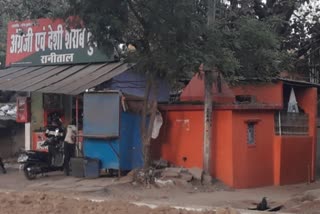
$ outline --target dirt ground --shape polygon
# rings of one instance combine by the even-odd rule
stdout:
[[[64,196],[60,193],[47,193],[25,192],[18,192],[14,193],[4,193],[0,194],[0,209],[2,214],[19,214],[23,213],[28,214],[66,214],[64,213],[73,214],[125,214],[129,213],[142,214],[147,214],[151,213],[156,214],[192,214],[199,213],[201,212],[182,210],[166,207],[161,207],[154,209],[149,208],[145,206],[139,206],[119,201],[95,202],[82,199],[76,199],[66,196]],[[214,214],[214,211],[205,211],[200,213]]]
[[[16,213],[30,209],[34,213],[89,213],[107,213],[139,213],[187,213],[186,211],[172,210],[168,208],[174,206],[192,208],[192,209],[213,210],[218,207],[224,208],[229,207],[246,210],[254,204],[260,202],[263,197],[267,197],[270,205],[272,206],[280,204],[284,206],[281,212],[298,213],[320,213],[320,182],[316,182],[311,184],[304,184],[276,187],[270,187],[251,189],[237,190],[231,189],[218,182],[209,187],[203,187],[200,185],[190,185],[175,183],[177,185],[160,188],[155,187],[147,188],[133,184],[127,176],[120,179],[107,177],[96,179],[83,179],[63,176],[62,173],[52,173],[44,177],[40,177],[33,181],[29,181],[24,178],[23,173],[16,169],[9,169],[7,175],[0,174],[0,213]],[[145,204],[157,206],[167,206],[156,210],[151,210],[145,207],[136,207],[132,203],[141,204]],[[108,201],[97,204],[89,200]],[[74,208],[66,208],[67,204],[71,204]],[[110,208],[115,209],[110,212]],[[68,212],[63,211],[68,209]]]

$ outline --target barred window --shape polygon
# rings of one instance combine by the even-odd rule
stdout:
[[[251,122],[247,124],[247,144],[250,145],[254,145],[255,143],[255,123]]]

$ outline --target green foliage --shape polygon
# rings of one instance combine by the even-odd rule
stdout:
[[[279,67],[289,71],[298,72],[306,77],[306,79],[313,75],[317,76],[320,71],[320,56],[319,52],[320,44],[320,29],[319,25],[320,11],[320,4],[318,0],[247,0],[230,0],[231,5],[228,12],[229,19],[236,19],[240,15],[247,14],[255,16],[260,20],[265,21],[272,22],[272,27],[280,38],[280,50]],[[237,7],[236,5],[241,5],[241,7]]]
[[[224,74],[225,77],[231,81],[235,81],[240,78],[251,78],[249,79],[258,78],[263,81],[268,81],[277,76],[280,70],[283,69],[283,65],[282,61],[287,55],[286,53],[280,51],[280,40],[272,27],[272,23],[268,21],[262,21],[250,16],[243,16],[232,22],[223,20],[218,22],[217,23],[213,31],[209,31],[208,35],[208,40],[203,49],[206,57],[204,61],[212,67],[215,67]]]
[[[268,22],[263,22],[256,19],[250,18],[240,18],[236,23],[236,27],[238,31],[239,36],[237,39],[239,48],[235,47],[237,57],[240,61],[241,67],[238,71],[236,76],[251,77],[259,77],[266,80],[271,77],[276,77],[280,69],[279,64],[280,58],[280,43],[279,39],[271,28]]]
[[[12,21],[15,20],[19,20],[34,19],[46,17],[52,17],[61,15],[65,13],[65,9],[69,6],[68,5],[65,0],[57,0],[53,1],[49,0],[0,0],[0,12],[1,16],[4,16],[8,18]]]
[[[319,22],[320,16],[320,3],[314,0],[299,9],[294,15],[290,25],[292,32],[287,40],[286,39],[285,47],[290,50],[295,54],[295,58],[294,65],[299,71],[303,71],[308,77],[314,76],[319,83],[320,61],[320,26]]]
[[[223,4],[218,4],[216,24],[212,30],[207,27],[207,0],[181,0],[177,1],[167,0],[95,0],[91,1],[83,0],[70,0],[71,9],[66,15],[78,15],[84,20],[85,24],[94,34],[99,46],[107,49],[120,43],[132,44],[137,51],[129,53],[126,59],[137,62],[138,70],[150,75],[160,76],[168,79],[175,83],[177,79],[189,77],[198,70],[200,64],[203,63],[211,69],[219,69],[228,79],[233,80],[235,76],[246,77],[257,77],[266,80],[277,75],[283,64],[282,59],[286,54],[280,51],[281,43],[276,31],[279,25],[269,18],[257,18],[254,8],[256,1],[247,0],[238,2],[244,7],[234,7]]]
[[[128,59],[137,62],[137,68],[145,73],[163,77],[172,80],[189,74],[197,69],[202,59],[202,55],[199,44],[199,37],[205,28],[206,24],[206,8],[202,1],[188,0],[173,1],[171,0],[155,0],[151,1],[143,0],[134,1],[114,0],[95,0],[91,1],[81,0],[76,2],[70,1],[73,9],[66,15],[78,15],[82,18],[86,25],[93,33],[100,47],[105,47],[106,51],[111,46],[115,46],[121,43],[131,44],[135,47],[136,51],[129,54]]]

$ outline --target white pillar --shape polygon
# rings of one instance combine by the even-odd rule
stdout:
[[[29,123],[25,123],[25,150],[30,150],[31,148],[31,124]]]

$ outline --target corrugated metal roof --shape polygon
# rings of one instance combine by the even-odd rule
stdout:
[[[116,76],[131,68],[130,64],[119,62],[117,63],[105,63],[99,64],[77,65],[42,66],[28,67],[14,67],[2,70],[0,70],[0,90],[15,91],[20,91],[54,93],[76,95],[82,93],[87,89],[91,88],[111,79]]]
[[[296,86],[312,87],[315,87],[320,88],[320,84],[316,83],[313,83],[301,80],[296,80],[284,78],[279,78],[277,79],[281,81],[285,84]]]

